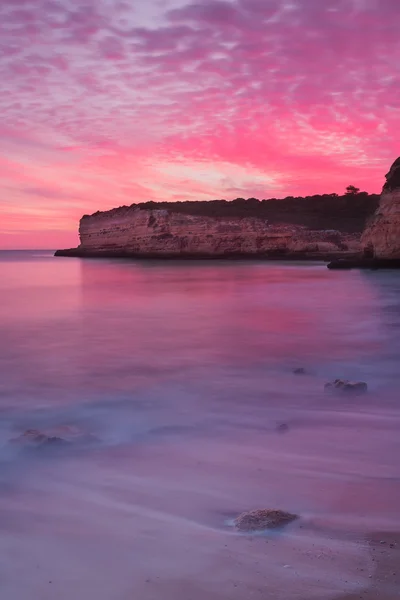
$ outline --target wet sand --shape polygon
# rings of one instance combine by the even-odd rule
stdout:
[[[400,597],[400,533],[382,532],[374,532],[366,536],[366,542],[369,546],[371,558],[374,564],[374,571],[370,578],[370,585],[366,588],[354,593],[344,595],[337,598],[336,600],[398,600]]]
[[[365,537],[356,515],[306,514],[282,531],[265,535],[239,533],[228,525],[229,517],[238,513],[243,506],[257,506],[277,503],[277,494],[265,486],[275,478],[273,467],[263,474],[248,461],[249,442],[221,456],[224,446],[211,443],[208,456],[202,444],[195,448],[192,440],[183,445],[177,434],[173,441],[120,448],[102,448],[76,456],[13,464],[13,480],[7,479],[0,497],[0,529],[2,534],[0,574],[3,600],[18,600],[29,597],[47,600],[91,599],[106,600],[218,600],[394,600],[399,589],[397,570],[399,562],[400,535],[377,533]],[[228,454],[235,464],[246,459],[247,476],[235,469],[237,475],[226,473]],[[286,497],[297,502],[300,488],[296,486]],[[302,485],[311,488],[313,479],[309,478]],[[278,434],[273,439],[284,441]],[[275,462],[273,454],[267,462]]]

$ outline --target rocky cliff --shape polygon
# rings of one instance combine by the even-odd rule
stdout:
[[[217,218],[187,214],[161,209],[149,209],[139,205],[133,205],[82,217],[80,224],[80,246],[76,249],[57,251],[58,256],[100,256],[162,258],[209,258],[250,257],[325,258],[353,255],[360,251],[360,233],[343,233],[333,230],[312,230],[303,226],[283,224],[272,224],[264,219],[255,217],[233,218]]]
[[[300,226],[313,230],[336,230],[347,233],[360,234],[365,228],[367,220],[373,215],[379,204],[380,195],[363,192],[355,194],[345,194],[341,196],[334,194],[326,194],[302,197],[287,197],[283,199],[270,199],[259,200],[255,198],[238,198],[232,201],[222,200],[171,202],[148,202],[135,205],[145,210],[164,209],[171,212],[196,216],[210,217],[218,219],[245,218],[251,217],[267,220],[270,225],[278,225],[282,224]]]
[[[365,258],[386,259],[400,259],[400,157],[393,164],[390,170],[386,175],[386,182],[383,188],[378,209],[375,214],[367,225],[362,237],[362,246]]]

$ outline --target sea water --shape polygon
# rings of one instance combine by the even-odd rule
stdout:
[[[310,600],[335,597],[365,587],[374,567],[363,539],[364,532],[400,530],[400,367],[400,277],[396,271],[330,272],[323,263],[182,262],[58,259],[49,252],[0,252],[0,596],[2,600],[234,600],[274,598]],[[239,535],[231,525],[236,514],[256,508],[278,508],[298,514],[301,519],[274,535]],[[9,442],[30,428],[49,433],[67,428],[92,436],[93,445],[71,444],[60,452],[28,450]],[[323,384],[337,378],[366,381],[369,393],[359,396],[326,394]],[[294,375],[295,368],[305,368],[305,375]]]

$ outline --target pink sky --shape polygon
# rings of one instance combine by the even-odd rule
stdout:
[[[342,193],[349,183],[371,192],[379,192],[390,164],[399,155],[400,109],[400,0],[147,0],[0,0],[0,248],[52,248],[76,246],[78,219],[85,213],[148,200],[195,200],[257,196],[263,198],[335,192]]]

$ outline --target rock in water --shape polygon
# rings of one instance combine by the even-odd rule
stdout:
[[[296,375],[305,375],[306,373],[306,372],[305,368],[299,367],[301,368],[298,368],[294,369],[293,373]]]
[[[18,444],[26,448],[31,447],[39,448],[48,447],[59,447],[64,446],[69,444],[69,442],[60,437],[56,436],[50,436],[43,433],[37,430],[29,429],[19,436],[10,440],[12,444],[13,443]]]
[[[84,446],[88,446],[93,445],[98,443],[100,441],[94,435],[77,427],[67,425],[63,425],[52,429],[52,434],[56,436],[60,437],[64,440],[75,445]]]
[[[82,448],[98,443],[98,439],[89,433],[82,431],[78,428],[67,426],[60,426],[45,433],[41,431],[33,429],[29,429],[17,437],[10,440],[11,443],[16,444],[25,449],[34,448],[61,448],[73,446]]]
[[[281,424],[277,424],[276,429],[279,433],[285,433],[289,430],[289,426],[285,423],[279,423]]]
[[[269,529],[275,529],[280,528],[292,522],[298,518],[298,515],[292,514],[281,510],[269,509],[259,509],[243,513],[236,518],[234,522],[236,528],[240,531],[246,532],[253,531],[261,531]]]
[[[337,379],[333,382],[325,383],[324,390],[330,392],[337,391],[347,393],[363,393],[367,392],[368,387],[365,382],[353,382],[346,380]]]
[[[379,259],[400,259],[400,156],[393,164],[386,176],[386,182],[383,188],[378,209],[363,233],[361,243],[365,258],[370,259],[374,258]]]

